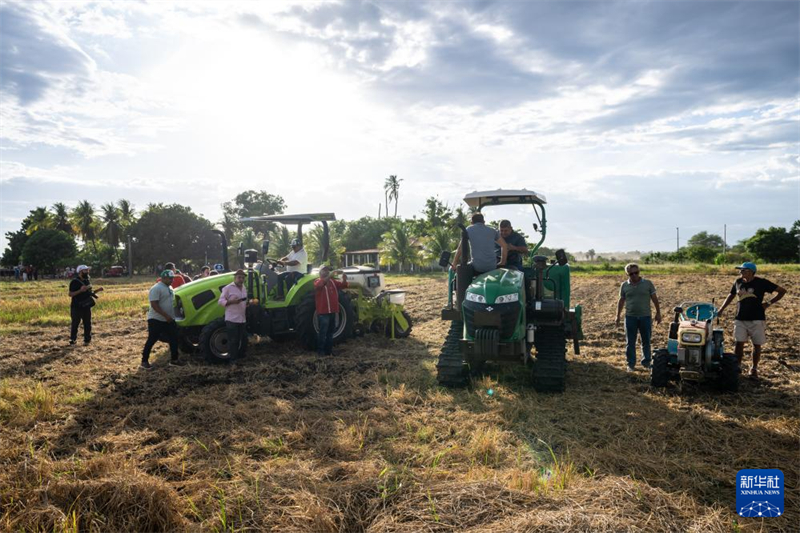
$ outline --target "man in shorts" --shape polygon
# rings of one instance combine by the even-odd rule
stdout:
[[[779,301],[787,293],[785,289],[764,278],[756,277],[757,266],[751,262],[744,262],[741,266],[735,267],[740,271],[741,275],[734,283],[729,294],[718,311],[719,316],[736,297],[738,302],[738,307],[734,322],[735,353],[740,365],[744,354],[744,346],[749,338],[753,344],[752,365],[749,375],[753,378],[758,378],[758,365],[761,353],[761,347],[766,341],[766,319],[765,310]],[[764,294],[777,293],[771,300],[764,302]]]

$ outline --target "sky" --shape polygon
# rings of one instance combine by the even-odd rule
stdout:
[[[334,211],[339,219],[376,216],[388,175],[401,177],[398,216],[420,216],[426,197],[434,196],[454,207],[471,190],[528,188],[547,197],[548,243],[576,251],[672,250],[678,227],[682,244],[696,232],[726,233],[729,244],[750,236],[760,227],[789,226],[800,217],[800,2],[663,1],[245,2],[13,2],[2,0],[0,8],[0,246],[32,208],[89,199],[95,206],[126,197],[140,210],[153,202],[182,203],[215,222],[221,218],[220,204],[249,188],[283,196],[290,212]],[[515,226],[533,236],[531,207],[515,206],[486,210],[488,220],[509,218]]]

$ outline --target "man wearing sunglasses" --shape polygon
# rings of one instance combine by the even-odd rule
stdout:
[[[616,317],[616,326],[620,327],[620,317],[623,306],[625,310],[625,319],[627,372],[634,372],[636,360],[636,346],[637,334],[641,337],[642,351],[643,357],[641,363],[644,368],[649,368],[651,361],[651,341],[652,323],[650,302],[654,303],[656,311],[655,320],[657,324],[661,322],[661,313],[655,287],[652,282],[641,277],[639,265],[630,262],[625,268],[628,279],[621,284]]]
[[[744,346],[749,338],[753,344],[752,363],[749,376],[753,378],[758,378],[758,365],[761,353],[761,347],[766,341],[766,310],[779,301],[786,294],[787,290],[764,278],[756,277],[757,266],[751,262],[745,262],[741,265],[736,267],[740,272],[740,276],[734,283],[729,294],[718,311],[718,315],[722,314],[735,297],[738,302],[738,307],[734,322],[735,354],[741,366],[744,353]],[[764,301],[765,293],[777,293],[768,301]]]

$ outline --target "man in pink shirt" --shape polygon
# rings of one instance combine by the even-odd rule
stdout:
[[[228,343],[228,354],[230,360],[245,357],[248,344],[246,325],[247,290],[244,286],[245,273],[242,269],[235,271],[234,281],[223,288],[218,303],[225,308],[225,318]]]

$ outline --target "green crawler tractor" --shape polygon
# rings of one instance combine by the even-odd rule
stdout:
[[[440,384],[447,386],[464,386],[472,375],[481,374],[486,362],[530,365],[534,388],[540,392],[561,392],[565,389],[567,340],[571,338],[575,353],[579,354],[579,341],[582,337],[580,306],[570,307],[570,270],[564,250],[558,250],[553,261],[536,253],[546,237],[545,197],[530,190],[501,190],[468,193],[464,199],[468,206],[479,212],[485,208],[495,206],[531,204],[539,222],[533,228],[541,234],[539,242],[531,249],[527,264],[521,271],[501,267],[474,277],[469,260],[469,242],[466,230],[462,225],[460,262],[451,266],[449,252],[443,253],[439,264],[444,267],[450,266],[448,278],[448,304],[442,311],[442,319],[452,322],[437,363],[437,378]]]

